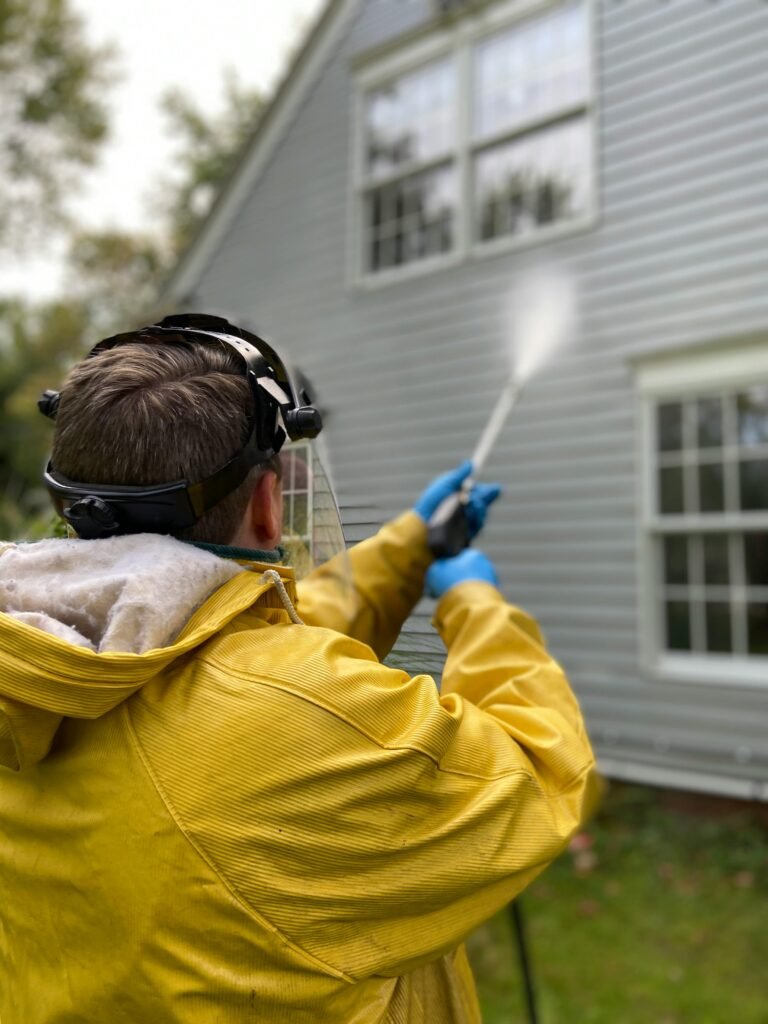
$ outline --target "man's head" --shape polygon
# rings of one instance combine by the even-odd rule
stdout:
[[[139,336],[122,335],[118,346],[97,351],[74,368],[64,385],[59,402],[51,463],[58,477],[91,485],[146,487],[182,480],[194,483],[208,479],[245,448],[251,438],[254,419],[254,390],[241,358],[222,344],[201,342],[187,335],[146,329]],[[243,480],[190,527],[172,530],[179,538],[270,549],[279,543],[282,508],[278,458],[252,466]]]

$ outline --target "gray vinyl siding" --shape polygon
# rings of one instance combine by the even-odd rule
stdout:
[[[599,0],[596,4],[599,223],[588,232],[367,290],[348,283],[353,58],[429,19],[429,3],[367,0],[312,88],[195,290],[193,306],[247,317],[288,349],[317,386],[331,412],[328,431],[350,540],[362,539],[382,519],[409,505],[426,480],[470,454],[505,375],[506,308],[515,276],[533,260],[553,260],[567,267],[578,283],[582,309],[580,336],[531,386],[495,449],[484,475],[503,481],[507,495],[494,511],[483,544],[498,564],[507,596],[534,612],[580,695],[598,751],[619,773],[663,782],[688,776],[691,785],[768,797],[767,690],[655,682],[640,669],[638,546],[639,515],[638,410],[630,358],[649,352],[763,332],[768,336],[768,5],[757,0],[674,0]],[[394,656],[411,670],[439,671],[443,653],[429,626],[430,605],[422,605]]]

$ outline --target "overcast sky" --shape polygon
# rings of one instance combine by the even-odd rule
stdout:
[[[167,165],[173,150],[173,140],[166,137],[158,99],[171,87],[180,87],[206,110],[215,111],[221,104],[224,69],[234,67],[243,83],[271,92],[285,71],[286,59],[323,7],[324,0],[98,0],[71,0],[72,6],[83,14],[89,39],[95,43],[113,43],[118,52],[117,66],[121,76],[109,95],[112,133],[97,170],[84,178],[84,189],[76,207],[81,220],[90,225],[138,228],[148,223],[147,198],[152,183]],[[55,293],[60,273],[59,260],[49,257],[42,261],[29,261],[10,272],[0,273],[0,291],[14,290],[37,296]]]

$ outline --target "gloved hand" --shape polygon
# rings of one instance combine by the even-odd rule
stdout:
[[[435,479],[426,489],[415,504],[414,509],[425,522],[429,522],[441,503],[449,496],[459,491],[463,483],[472,473],[472,463],[468,460],[457,468]],[[474,484],[465,507],[469,526],[470,539],[476,537],[485,523],[488,507],[500,496],[501,488],[499,484]]]
[[[485,554],[473,548],[467,548],[455,557],[435,560],[427,572],[425,590],[431,597],[439,598],[460,583],[470,581],[486,582],[498,587],[498,579],[494,566]]]

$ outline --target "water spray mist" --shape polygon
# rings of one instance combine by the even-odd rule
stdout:
[[[453,557],[469,544],[469,526],[465,510],[468,496],[496,441],[509,415],[516,404],[525,386],[564,342],[572,331],[575,314],[575,294],[571,279],[551,268],[541,268],[521,276],[514,291],[511,310],[511,369],[510,376],[491,414],[472,456],[472,473],[463,484],[461,492],[446,499],[435,512],[429,524],[429,545],[436,557]]]

